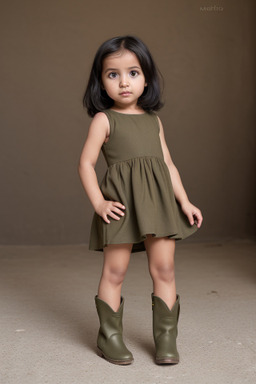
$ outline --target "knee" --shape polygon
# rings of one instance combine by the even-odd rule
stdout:
[[[122,268],[115,266],[112,267],[104,268],[103,275],[103,277],[107,280],[113,285],[117,285],[117,286],[122,284],[124,280],[126,272],[126,270]]]
[[[162,281],[168,283],[169,283],[173,282],[175,278],[174,265],[173,263],[156,263],[158,264],[151,265],[150,268],[150,273],[153,280],[154,281]]]

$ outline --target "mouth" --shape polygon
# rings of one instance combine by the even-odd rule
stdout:
[[[121,92],[120,95],[123,96],[128,96],[132,93],[131,92],[125,91],[123,92]]]

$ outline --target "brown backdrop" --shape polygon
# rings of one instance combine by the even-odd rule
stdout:
[[[1,181],[1,206],[0,243],[5,244],[50,244],[87,242],[91,219],[93,211],[81,186],[77,171],[78,161],[90,121],[82,107],[82,97],[95,51],[104,39],[123,34],[134,34],[142,38],[149,47],[165,79],[165,107],[159,114],[164,124],[168,146],[191,200],[202,209],[205,221],[202,230],[195,235],[195,239],[200,240],[253,236],[255,225],[255,111],[255,51],[253,37],[255,33],[255,2],[251,0],[217,0],[213,2],[206,0],[131,0],[127,2],[118,1],[12,0],[1,5],[1,149],[0,153]],[[99,180],[103,176],[105,166],[102,156],[97,166]]]

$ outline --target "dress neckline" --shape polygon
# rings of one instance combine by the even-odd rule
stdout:
[[[147,112],[139,113],[138,114],[134,113],[124,113],[116,111],[112,109],[110,109],[108,110],[118,114],[128,116],[141,116],[146,115]]]

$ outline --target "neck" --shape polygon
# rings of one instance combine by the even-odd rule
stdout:
[[[125,107],[114,104],[112,108],[111,109],[118,112],[128,114],[141,114],[145,112],[142,108],[136,105],[131,106],[127,106]]]

